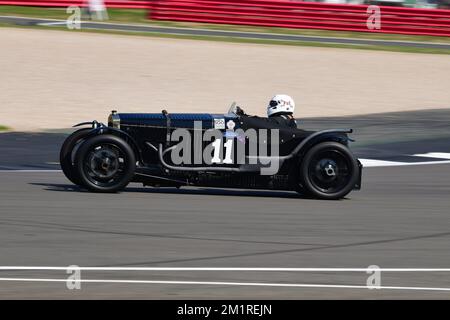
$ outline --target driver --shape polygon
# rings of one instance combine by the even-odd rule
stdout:
[[[246,117],[246,121],[249,125],[251,122],[251,127],[266,128],[297,128],[297,124],[295,118],[294,120],[293,114],[295,107],[295,103],[293,99],[289,96],[284,94],[277,94],[270,100],[267,109],[267,118],[255,116],[249,116],[239,107],[236,108],[236,114],[241,116]]]

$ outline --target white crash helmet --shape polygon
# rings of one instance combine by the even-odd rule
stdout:
[[[267,113],[268,117],[272,116],[278,113],[293,113],[295,108],[295,103],[293,99],[289,96],[284,94],[276,94],[269,102],[269,104],[267,108]]]

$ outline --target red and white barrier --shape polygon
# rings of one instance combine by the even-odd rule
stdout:
[[[186,21],[208,23],[294,28],[318,29],[386,33],[421,35],[450,36],[450,10],[422,9],[380,6],[380,29],[369,29],[367,22],[370,16],[367,5],[328,4],[320,3],[279,0],[163,0],[161,1],[153,1],[149,16],[151,19],[177,21]]]

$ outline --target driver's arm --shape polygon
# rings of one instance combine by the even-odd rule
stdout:
[[[236,115],[241,116],[248,116],[244,111],[243,109],[238,106],[236,106],[236,112],[235,110]]]

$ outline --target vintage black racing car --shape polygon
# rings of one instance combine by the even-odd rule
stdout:
[[[362,166],[348,148],[350,129],[337,129],[318,131],[308,131],[299,129],[266,127],[263,120],[259,125],[258,118],[238,114],[234,103],[226,114],[209,114],[169,113],[164,110],[160,113],[118,113],[114,111],[110,114],[107,126],[96,121],[80,123],[74,127],[83,127],[72,133],[63,143],[60,153],[60,163],[65,176],[75,184],[95,192],[115,192],[123,189],[131,182],[138,182],[146,186],[165,187],[200,186],[226,188],[285,190],[296,191],[305,196],[323,199],[341,199],[354,189],[360,189]]]

